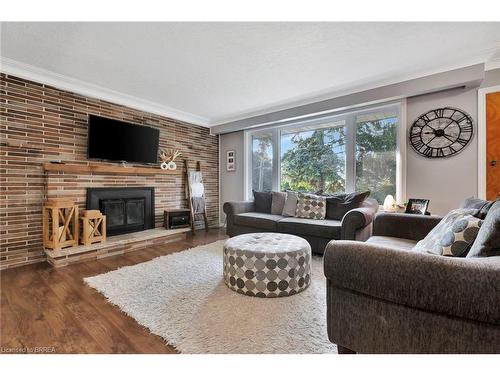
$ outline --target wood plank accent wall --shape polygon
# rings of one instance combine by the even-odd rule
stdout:
[[[42,248],[42,206],[45,199],[55,197],[69,197],[75,199],[82,210],[85,206],[86,187],[155,186],[155,226],[161,228],[165,208],[186,208],[184,173],[172,174],[133,175],[99,174],[74,174],[67,172],[43,172],[43,164],[54,159],[83,165],[96,164],[86,159],[88,115],[93,114],[139,124],[146,124],[160,129],[160,147],[178,149],[183,153],[177,167],[183,168],[182,158],[202,162],[205,173],[209,222],[212,227],[218,225],[218,137],[209,135],[209,129],[100,100],[82,96],[39,83],[0,73],[0,254],[0,269],[4,269],[47,260]],[[120,165],[115,163],[101,163],[110,166]]]

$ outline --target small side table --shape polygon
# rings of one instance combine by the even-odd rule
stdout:
[[[191,226],[190,211],[189,209],[169,209],[164,211],[164,225],[165,229],[171,229],[186,228]]]

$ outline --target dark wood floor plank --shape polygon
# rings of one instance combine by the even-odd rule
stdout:
[[[85,285],[83,281],[83,277],[89,277],[110,271],[110,268],[103,265],[96,261],[85,263],[79,265],[79,273],[69,271],[61,268],[61,276],[68,284],[77,285],[77,293],[84,303],[91,305],[98,311],[100,316],[104,316],[114,329],[118,330],[130,341],[134,343],[138,353],[176,353],[175,349],[165,343],[161,337],[152,334],[144,327],[136,323],[134,319],[128,316],[118,308],[107,302],[105,298],[96,290]]]
[[[20,328],[18,325],[23,323],[20,319],[19,320],[7,301],[7,292],[1,285],[8,285],[15,273],[8,275],[1,275],[0,284],[0,306],[2,306],[0,314],[0,332],[2,333],[0,336],[0,347],[4,350],[20,348],[24,346],[18,335]]]
[[[59,299],[72,314],[74,318],[100,346],[106,353],[134,353],[141,349],[135,347],[131,341],[117,330],[110,323],[105,315],[101,314],[98,310],[81,298],[76,289],[78,285],[63,282],[65,281],[58,270],[51,269],[39,270],[41,278],[47,287],[51,289],[56,294]]]
[[[71,313],[52,291],[42,281],[36,269],[31,272],[24,272],[18,269],[18,273],[8,286],[2,285],[6,290],[7,301],[16,315],[19,325],[18,337],[25,347],[29,348],[40,347],[54,347],[57,353],[101,352],[103,348],[78,325]]]
[[[102,295],[84,283],[83,278],[96,275],[120,268],[151,260],[157,257],[216,241],[226,237],[223,230],[212,230],[207,233],[200,231],[185,240],[140,250],[126,254],[78,264],[56,269],[45,263],[1,271],[0,288],[1,295],[0,306],[0,346],[5,347],[32,347],[40,346],[55,347],[58,353],[176,353],[175,349],[164,342],[162,338],[153,334],[119,309],[106,301]]]

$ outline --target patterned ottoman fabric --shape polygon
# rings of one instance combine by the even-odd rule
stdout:
[[[293,295],[306,289],[311,281],[311,248],[307,241],[299,237],[287,234],[271,233],[254,233],[236,236],[226,241],[223,251],[223,269],[224,281],[229,288],[239,293],[250,296],[263,297],[280,297]]]

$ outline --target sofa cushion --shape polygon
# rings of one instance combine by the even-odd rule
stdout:
[[[275,215],[263,213],[255,212],[251,212],[247,213],[243,213],[234,215],[233,220],[236,225],[245,226],[259,229],[263,229],[267,231],[277,231],[277,222],[284,218],[280,215]]]
[[[460,257],[465,257],[473,244],[477,236],[483,222],[484,221],[474,216],[467,216],[459,220],[458,220],[446,231],[441,239],[440,244],[442,248],[442,255]]]
[[[443,255],[443,248],[441,245],[441,241],[444,237],[446,233],[454,224],[456,222],[460,220],[477,214],[478,210],[476,209],[470,209],[462,208],[458,209],[452,210],[426,235],[426,237],[418,242],[413,250],[438,255]]]
[[[388,247],[398,250],[412,250],[415,245],[416,245],[417,241],[401,238],[385,236],[372,236],[365,242],[375,245],[379,246]]]
[[[500,200],[497,200],[489,210],[485,218],[475,241],[466,257],[477,257],[500,256]]]
[[[465,200],[461,208],[476,209],[478,210],[478,212],[475,216],[481,219],[485,218],[489,210],[492,206],[494,203],[494,201],[490,201],[477,198],[473,197],[470,197]]]
[[[279,215],[283,215],[282,214],[286,199],[286,193],[284,192],[272,192],[272,197],[271,214]]]
[[[257,212],[270,214],[271,213],[272,201],[272,192],[268,191],[258,192],[260,191],[253,191],[254,200],[255,204],[255,211]]]
[[[298,218],[283,218],[277,222],[278,231],[284,233],[318,237],[333,239],[340,239],[341,229],[341,222],[336,220],[322,220]]]
[[[326,198],[326,218],[336,220],[342,220],[343,216],[349,211],[353,209],[358,208],[362,205],[363,201],[370,195],[370,190],[365,192],[357,192],[346,194],[337,194]]]
[[[283,208],[282,215],[288,217],[295,217],[296,208],[297,206],[297,202],[298,196],[296,192],[291,191],[287,191],[287,193],[285,203]]]
[[[296,212],[295,217],[319,220],[325,219],[326,213],[326,198],[318,195],[302,193],[298,193],[298,198]]]

